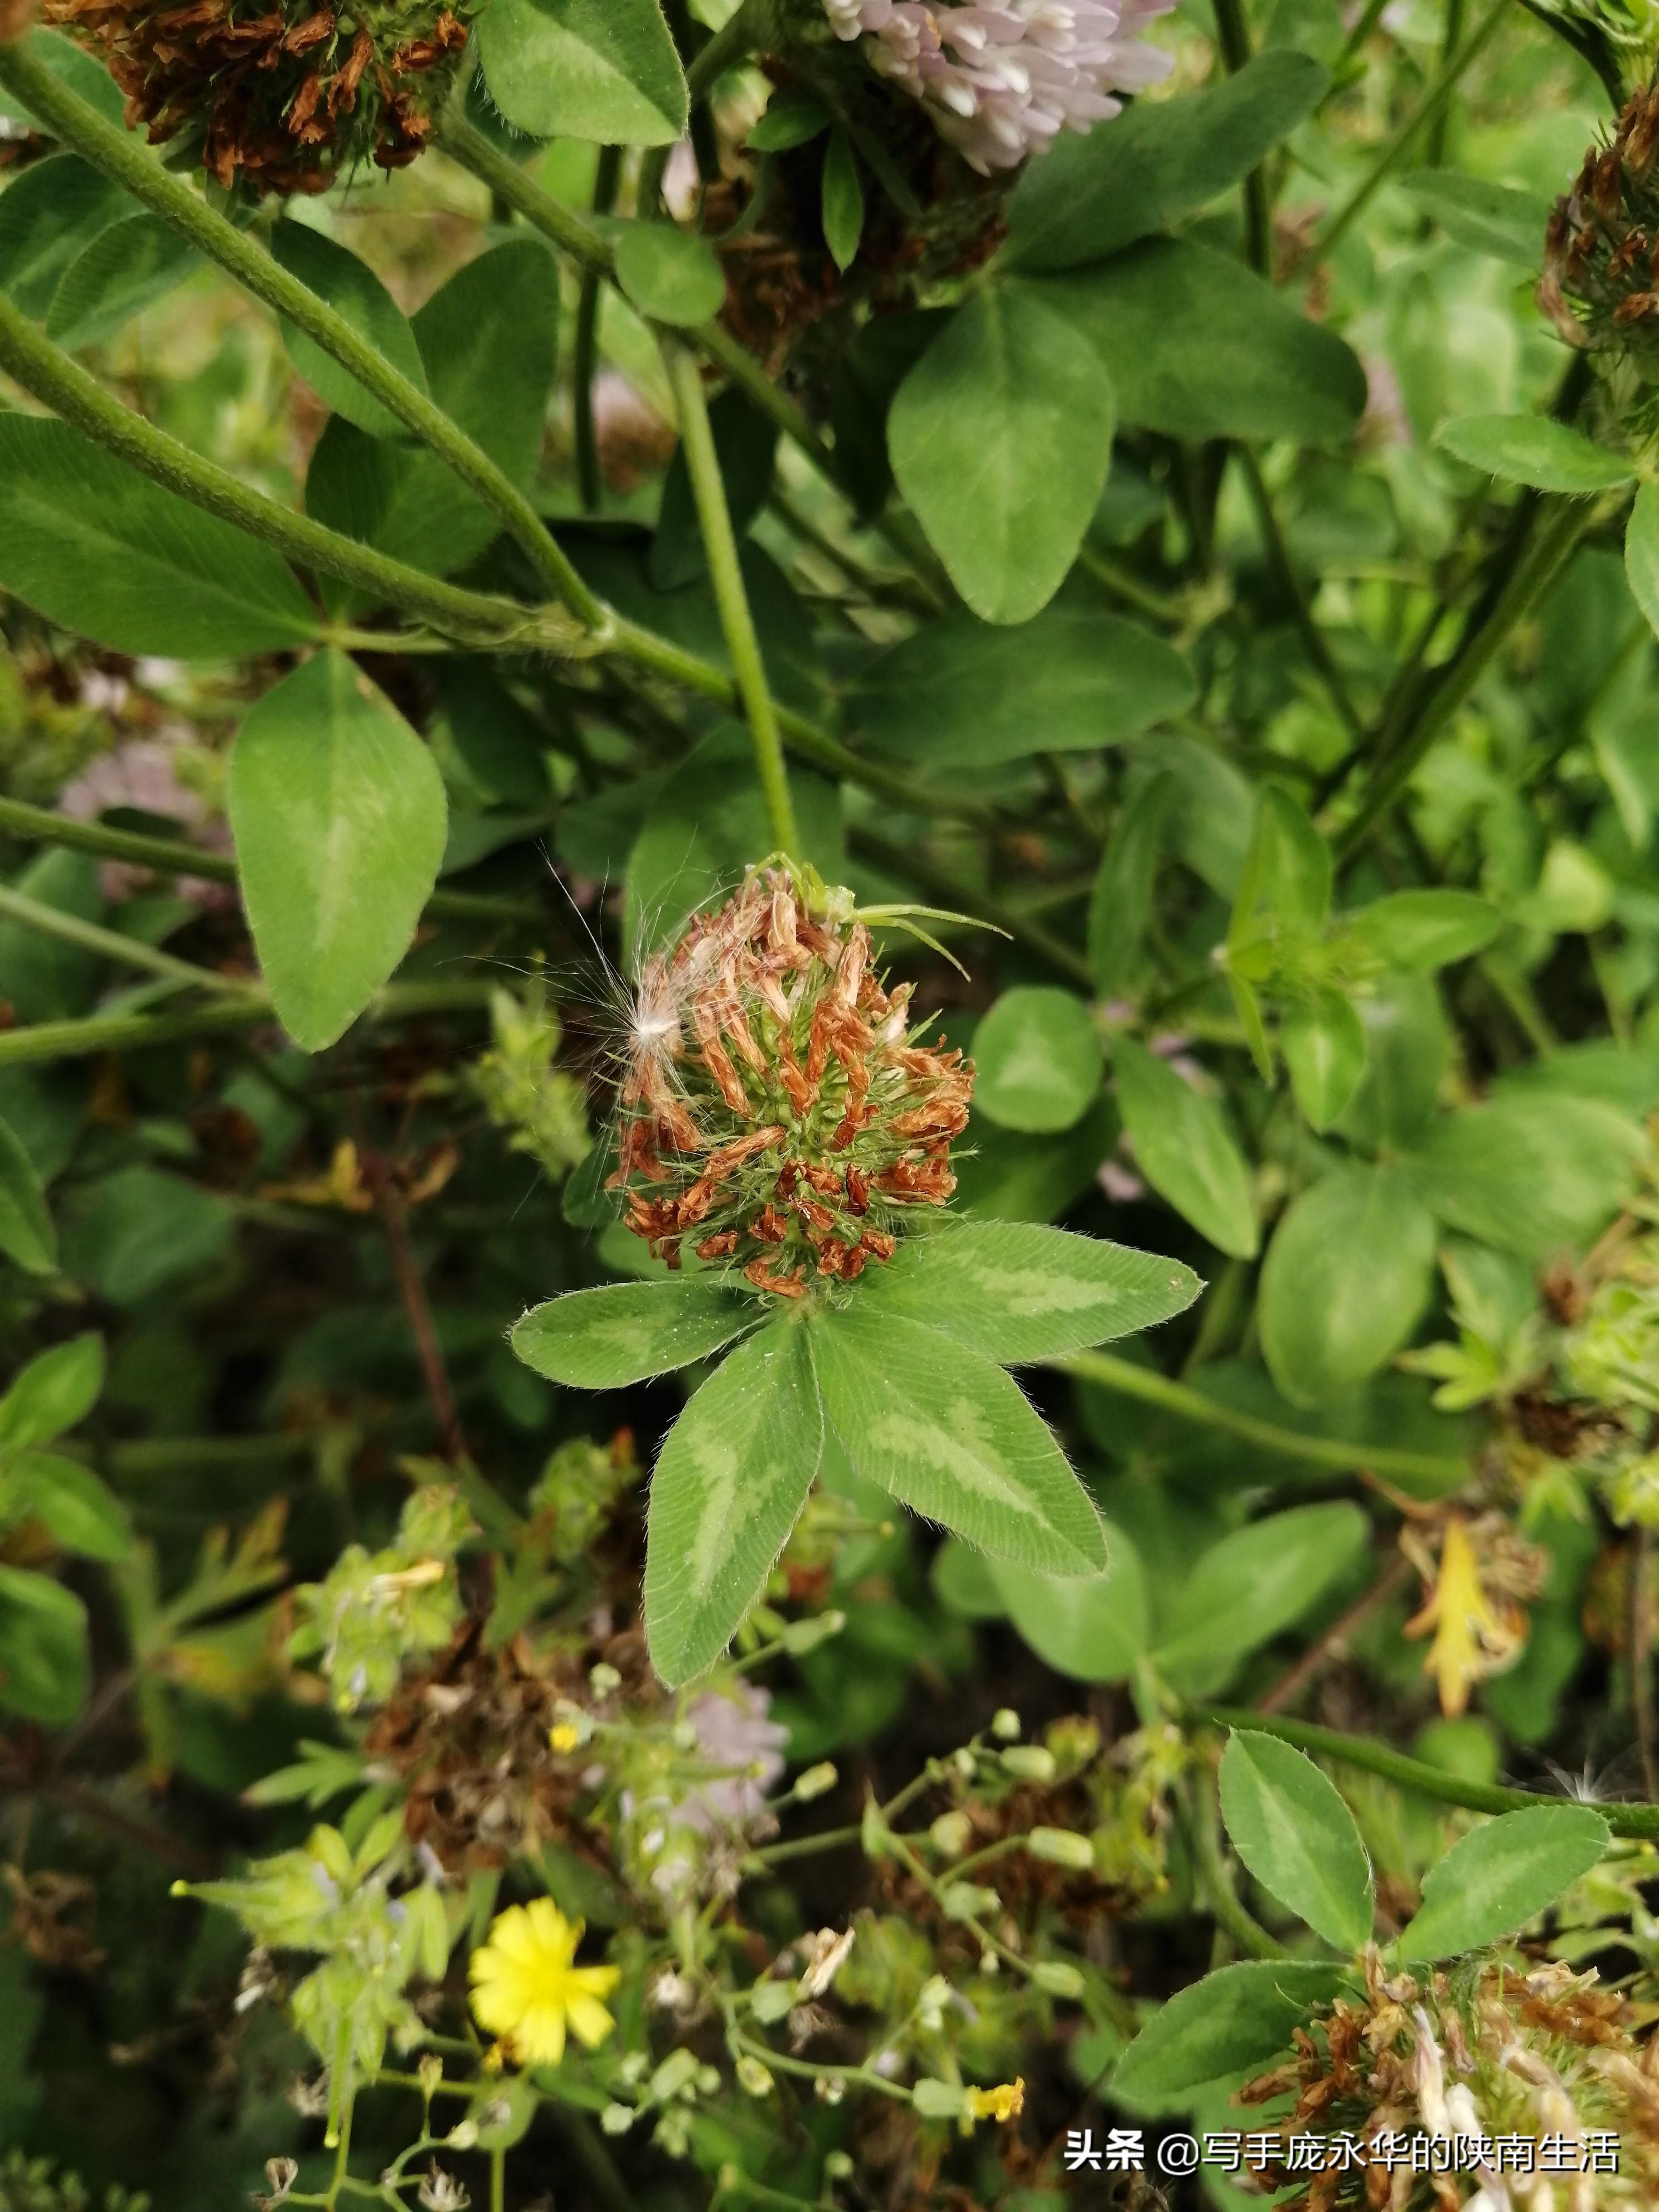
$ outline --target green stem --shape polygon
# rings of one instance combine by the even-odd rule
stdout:
[[[769,32],[769,9],[757,0],[744,0],[719,32],[707,41],[687,72],[690,101],[694,106],[708,98],[720,76],[738,66],[764,41]]]
[[[1466,1480],[1469,1468],[1463,1456],[1441,1455],[1304,1434],[1223,1405],[1158,1372],[1103,1352],[1090,1351],[1042,1363],[1199,1424],[1220,1431],[1291,1459],[1341,1474],[1365,1470],[1381,1476],[1447,1485]]]
[[[1218,1812],[1212,1778],[1198,1784],[1188,1795],[1186,1826],[1212,1916],[1246,1957],[1262,1960],[1282,1959],[1289,1955],[1286,1950],[1249,1912],[1237,1894],[1231,1870],[1222,1853],[1218,1835]]]
[[[1243,185],[1247,258],[1252,267],[1263,276],[1271,274],[1272,255],[1271,216],[1266,170],[1260,163],[1248,175]],[[1218,45],[1228,74],[1235,74],[1245,67],[1252,56],[1249,36],[1241,0],[1212,0]]]
[[[1347,858],[1362,845],[1401,795],[1420,763],[1463,704],[1508,636],[1563,567],[1595,519],[1597,510],[1586,501],[1559,497],[1540,503],[1548,517],[1528,551],[1517,547],[1515,564],[1482,622],[1462,641],[1419,713],[1413,734],[1384,761],[1361,808],[1335,842],[1339,859]]]
[[[489,2166],[489,2200],[490,2212],[505,2212],[505,2151],[499,2147],[491,2150]]]
[[[548,194],[477,131],[452,102],[437,124],[433,142],[585,268],[612,277],[614,256],[609,244],[580,217]],[[811,461],[825,480],[846,495],[834,456],[800,406],[775,384],[762,366],[719,320],[711,320],[682,334],[717,365]],[[871,525],[912,565],[937,605],[947,605],[951,596],[930,552],[906,515],[881,516]]]
[[[173,981],[238,999],[252,994],[264,1004],[266,996],[258,986],[201,967],[131,937],[103,927],[0,884],[0,913],[23,926],[104,957]]]
[[[1444,102],[1433,118],[1425,135],[1423,165],[1432,169],[1440,167],[1444,161],[1450,115],[1450,102]],[[1442,67],[1450,60],[1463,34],[1464,0],[1447,0],[1441,47]]]
[[[249,990],[246,994],[170,1014],[106,1014],[32,1024],[0,1033],[0,1068],[228,1034],[277,1018],[264,994]],[[487,1006],[491,986],[480,982],[389,984],[374,995],[359,1018],[377,1024],[429,1013],[471,1010]]]
[[[598,338],[602,270],[591,264],[582,270],[573,349],[573,400],[576,469],[580,498],[586,513],[598,513],[603,499],[603,483],[593,416],[593,386],[598,360]],[[614,205],[621,173],[621,148],[609,146],[600,149],[592,198],[593,212],[607,215]]]
[[[501,644],[526,638],[539,627],[538,616],[509,602],[450,586],[294,512],[258,491],[124,406],[0,294],[0,367],[43,404],[155,483],[274,546],[289,559],[345,581],[447,635],[473,644]],[[574,627],[561,615],[548,645],[575,642]],[[395,641],[387,639],[383,649],[396,650]]]
[[[447,465],[501,520],[526,554],[538,576],[591,630],[604,632],[608,613],[558,546],[527,497],[495,463],[422,391],[388,363],[345,319],[279,264],[264,246],[210,207],[184,179],[163,167],[133,137],[95,111],[23,44],[0,45],[0,82],[63,143],[115,181],[264,302],[316,342]]]
[[[712,433],[700,365],[689,348],[664,337],[662,350],[677,403],[681,440],[721,626],[753,742],[757,775],[767,810],[771,842],[776,850],[799,858],[799,834],[787,775],[781,738],[743,579],[739,555]]]
[[[1292,619],[1305,651],[1352,738],[1362,738],[1364,726],[1324,635],[1319,629],[1295,572],[1268,489],[1254,451],[1242,445],[1237,448],[1273,577],[1291,606]]]
[[[1423,124],[1432,121],[1451,97],[1462,78],[1498,30],[1510,0],[1494,0],[1469,37],[1443,62],[1419,101],[1391,137],[1352,195],[1315,237],[1310,251],[1312,259],[1327,258],[1403,158]]]
[[[1324,1727],[1243,1708],[1193,1708],[1187,1716],[1190,1722],[1223,1729],[1254,1730],[1273,1735],[1300,1749],[1357,1768],[1440,1802],[1487,1814],[1559,1807],[1565,1802],[1561,1797],[1460,1778],[1369,1740]],[[1616,1836],[1659,1840],[1659,1804],[1607,1802],[1595,1806]]]
[[[192,847],[185,842],[118,829],[98,821],[85,821],[10,799],[0,798],[0,832],[27,842],[48,843],[139,866],[161,873],[233,884],[239,880],[236,864],[232,855]],[[486,921],[536,923],[544,918],[537,902],[476,893],[441,890],[434,892],[424,910],[428,916]]]
[[[1376,28],[1389,3],[1389,0],[1366,0],[1366,3],[1331,67],[1331,83],[1315,112],[1316,115],[1321,113],[1327,104],[1344,89],[1346,72]]]

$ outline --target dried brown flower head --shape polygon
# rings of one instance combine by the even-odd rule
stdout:
[[[404,1827],[412,1842],[430,1850],[447,1869],[499,1869],[517,1855],[536,1856],[549,1840],[561,1840],[599,1865],[605,1862],[602,1848],[576,1813],[592,1755],[578,1747],[556,1750],[553,1738],[562,1707],[592,1704],[586,1684],[591,1664],[601,1657],[618,1675],[617,1698],[631,1705],[654,1702],[656,1692],[637,1630],[611,1638],[601,1650],[537,1652],[520,1637],[495,1650],[485,1645],[481,1622],[469,1620],[429,1669],[408,1675],[369,1731],[364,1749],[378,1767],[397,1776],[405,1791]]]
[[[1539,305],[1569,344],[1648,353],[1659,349],[1659,182],[1654,174],[1659,158],[1659,82],[1638,90],[1627,103],[1606,147],[1591,147],[1571,193],[1558,200],[1547,231],[1545,270],[1538,289]]]
[[[610,1183],[625,1193],[627,1224],[673,1267],[687,1235],[702,1260],[727,1262],[762,1291],[799,1297],[812,1277],[854,1280],[870,1261],[890,1257],[908,1208],[944,1204],[955,1190],[950,1144],[967,1126],[973,1067],[908,1026],[910,985],[888,989],[872,965],[872,936],[845,892],[810,898],[791,871],[771,867],[757,870],[717,912],[696,917],[673,948],[648,960],[639,984],[623,1091],[619,1165]]]
[[[1659,2045],[1636,2040],[1637,2014],[1616,1991],[1559,1962],[1520,1968],[1493,1962],[1417,1978],[1387,1975],[1375,1949],[1367,1954],[1365,2001],[1338,1999],[1295,2036],[1297,2057],[1243,2087],[1237,2100],[1249,2106],[1289,2094],[1297,2101],[1282,2128],[1285,2136],[1349,2136],[1364,2154],[1327,2165],[1286,2212],[1453,2212],[1462,2205],[1510,2203],[1495,2139],[1559,2137],[1571,2154],[1540,2194],[1521,2193],[1540,2185],[1514,2179],[1519,2203],[1562,2212],[1595,2212],[1653,2203],[1659,2184]],[[1402,2138],[1493,2143],[1484,2162],[1462,2172],[1427,2172],[1397,2149]],[[1282,2184],[1295,2170],[1294,2160],[1267,2180]]]
[[[100,57],[125,94],[128,126],[146,124],[152,143],[185,134],[200,136],[202,165],[226,189],[241,174],[258,191],[319,192],[367,159],[386,170],[404,166],[421,152],[468,34],[465,19],[442,0],[414,0],[407,6],[374,5],[339,15],[330,6],[283,0],[259,11],[231,0],[185,0],[185,4],[156,6],[145,0],[42,0],[42,13]]]

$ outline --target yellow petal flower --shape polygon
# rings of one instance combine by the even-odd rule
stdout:
[[[573,1960],[583,1931],[583,1923],[568,1921],[550,1900],[538,1898],[526,1906],[511,1906],[494,1920],[489,1942],[474,1954],[470,1964],[473,2012],[480,2026],[501,2039],[521,2065],[557,2065],[563,2057],[568,2029],[591,2049],[610,2034],[615,2021],[600,2000],[616,1986],[620,1970],[611,1966],[577,1967]]]
[[[1514,1656],[1524,1632],[1512,1608],[1495,1607],[1482,1582],[1479,1558],[1463,1520],[1454,1515],[1446,1524],[1437,1575],[1422,1608],[1404,1627],[1407,1637],[1435,1632],[1423,1669],[1436,1678],[1443,1714],[1454,1718],[1466,1711],[1471,1685],[1496,1671]]]
[[[975,2118],[990,2118],[999,2123],[1006,2123],[1022,2113],[1024,2102],[1024,2079],[1018,2076],[1013,2083],[1000,2084],[989,2089],[969,2088],[967,2094],[968,2108]]]

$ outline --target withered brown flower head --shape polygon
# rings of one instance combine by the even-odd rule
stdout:
[[[356,4],[348,11],[287,0],[261,9],[258,0],[185,0],[182,5],[155,5],[152,0],[41,0],[44,20],[61,26],[104,61],[125,95],[128,126],[147,125],[151,143],[185,135],[200,137],[202,165],[226,189],[240,175],[258,191],[319,192],[367,160],[387,170],[405,165],[421,153],[467,36],[468,3],[458,13],[444,0],[412,0],[407,5]]]
[[[1620,114],[1610,143],[1591,148],[1570,194],[1558,200],[1547,230],[1545,268],[1538,289],[1538,303],[1565,339],[1574,347],[1659,354],[1659,85],[1658,81],[1636,92]]]
[[[619,1163],[611,1185],[626,1193],[626,1224],[675,1267],[686,1236],[703,1261],[728,1262],[760,1291],[795,1298],[813,1278],[854,1281],[870,1261],[890,1258],[908,1208],[947,1202],[955,1187],[949,1146],[966,1127],[974,1071],[959,1053],[921,1042],[927,1024],[908,1027],[910,985],[888,989],[872,965],[872,935],[842,893],[812,904],[788,871],[769,867],[755,872],[718,911],[695,918],[674,947],[647,962],[638,988],[623,1092]]]

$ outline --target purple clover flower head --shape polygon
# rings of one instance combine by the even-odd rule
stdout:
[[[1147,22],[1170,10],[1174,0],[1002,0],[1002,4],[923,4],[923,0],[823,0],[833,28],[842,40],[865,40],[871,65],[926,106],[939,132],[982,175],[1015,167],[1067,129],[1081,132],[1121,112],[1122,93],[1133,94],[1170,74],[1173,57],[1139,40]]]

